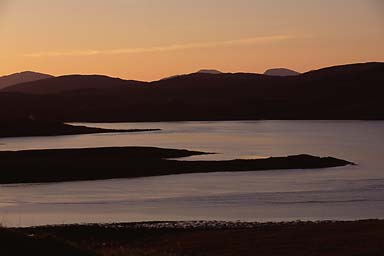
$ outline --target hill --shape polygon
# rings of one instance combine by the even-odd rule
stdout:
[[[90,83],[87,77],[80,84],[78,76],[62,77],[22,84],[17,88],[23,88],[23,94],[7,91],[0,91],[0,120],[6,118],[25,118],[32,115],[38,119],[65,121],[113,122],[120,121],[168,121],[203,120],[247,120],[270,119],[367,119],[371,120],[384,119],[384,105],[382,98],[384,91],[384,63],[364,63],[331,67],[294,76],[282,77],[257,74],[237,73],[210,74],[196,73],[148,83],[121,80],[95,76]],[[62,93],[57,89],[37,94],[36,88],[54,88],[73,88]],[[92,84],[94,90],[78,90],[78,88],[90,88]],[[35,88],[28,96],[26,88]]]
[[[140,85],[145,82],[131,81],[125,80],[118,78],[112,78],[107,76],[97,75],[68,75],[51,79],[47,79],[40,81],[36,81],[18,84],[13,86],[7,87],[1,91],[8,92],[15,92],[29,94],[54,94],[72,91],[103,89],[107,90],[112,89],[120,89],[129,86]]]
[[[195,74],[214,74],[212,75],[219,74],[223,74],[222,72],[217,70],[211,69],[202,69],[198,71],[190,74],[182,74],[174,75],[169,77],[165,77],[159,81],[166,80],[177,78],[188,75]]]
[[[196,73],[211,74],[222,74],[222,72],[217,70],[211,69],[204,69],[200,70]]]
[[[293,70],[288,69],[284,68],[278,68],[274,69],[270,69],[264,72],[265,75],[274,76],[295,76],[300,75],[300,73]]]
[[[24,71],[26,72],[22,72],[9,75],[0,77],[0,89],[2,89],[11,86],[21,83],[23,83],[41,80],[49,78],[52,78],[53,76],[45,74],[34,72],[28,71]]]

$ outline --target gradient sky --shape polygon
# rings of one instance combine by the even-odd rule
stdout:
[[[153,80],[180,73],[188,73],[204,68],[212,68],[230,72],[242,71],[247,72],[260,72],[273,67],[288,67],[302,72],[326,66],[356,62],[377,61],[384,61],[384,0],[378,0],[0,0],[0,75],[29,70],[59,75],[76,73],[85,74],[103,74],[131,79]]]

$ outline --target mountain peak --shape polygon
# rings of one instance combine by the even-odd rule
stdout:
[[[16,73],[0,77],[0,89],[1,89],[18,84],[23,83],[36,81],[45,79],[49,78],[53,78],[53,76],[46,74],[30,71],[25,71],[17,73]]]
[[[284,68],[273,68],[275,69],[270,69],[265,72],[264,74],[270,76],[295,76],[300,75],[300,73],[290,69]]]
[[[108,76],[102,75],[80,75],[77,74],[73,75],[67,75],[56,77],[51,79],[47,79],[27,82],[16,84],[3,89],[2,91],[7,92],[15,92],[29,94],[45,95],[49,94],[68,93],[68,92],[93,90],[121,89],[126,88],[132,86],[137,86],[142,85],[147,83],[138,81],[130,80],[125,80],[118,78],[113,78]]]
[[[195,73],[204,74],[222,74],[222,72],[214,69],[202,69],[197,72]]]

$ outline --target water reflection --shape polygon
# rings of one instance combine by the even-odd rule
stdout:
[[[207,122],[94,124],[92,126],[111,128],[162,128],[164,131],[139,134],[107,134],[53,137],[1,139],[0,150],[9,150],[48,148],[119,146],[138,145],[189,149],[221,153],[216,155],[199,156],[194,159],[222,159],[276,156],[305,153],[323,156],[331,155],[358,163],[358,165],[331,169],[257,172],[194,174],[135,179],[29,185],[0,186],[0,221],[7,225],[32,225],[62,223],[161,220],[274,220],[319,219],[346,219],[379,218],[384,216],[384,203],[382,197],[384,193],[384,165],[381,160],[384,149],[384,122],[334,121],[263,121],[259,122]]]

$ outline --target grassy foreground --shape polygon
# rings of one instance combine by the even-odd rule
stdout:
[[[234,255],[243,256],[265,255],[282,256],[329,256],[356,256],[383,255],[384,247],[384,220],[366,220],[365,221],[329,222],[251,223],[201,222],[141,223],[100,225],[78,225],[42,227],[6,230],[0,230],[0,235],[2,246],[2,252],[7,251],[6,256],[31,255],[66,255],[70,256],[85,255],[118,256],[171,256],[206,256],[230,256]]]
[[[302,155],[282,157],[273,157],[265,159],[218,161],[183,161],[173,159],[188,156],[206,154],[207,153],[184,150],[146,147],[122,147],[120,148],[98,148],[76,149],[37,150],[0,152],[0,165],[4,171],[0,172],[0,184],[21,183],[33,183],[90,180],[118,178],[126,178],[154,176],[175,174],[234,171],[248,171],[290,169],[306,169],[336,167],[348,165],[353,163],[347,161],[330,157],[318,157],[307,155]]]

